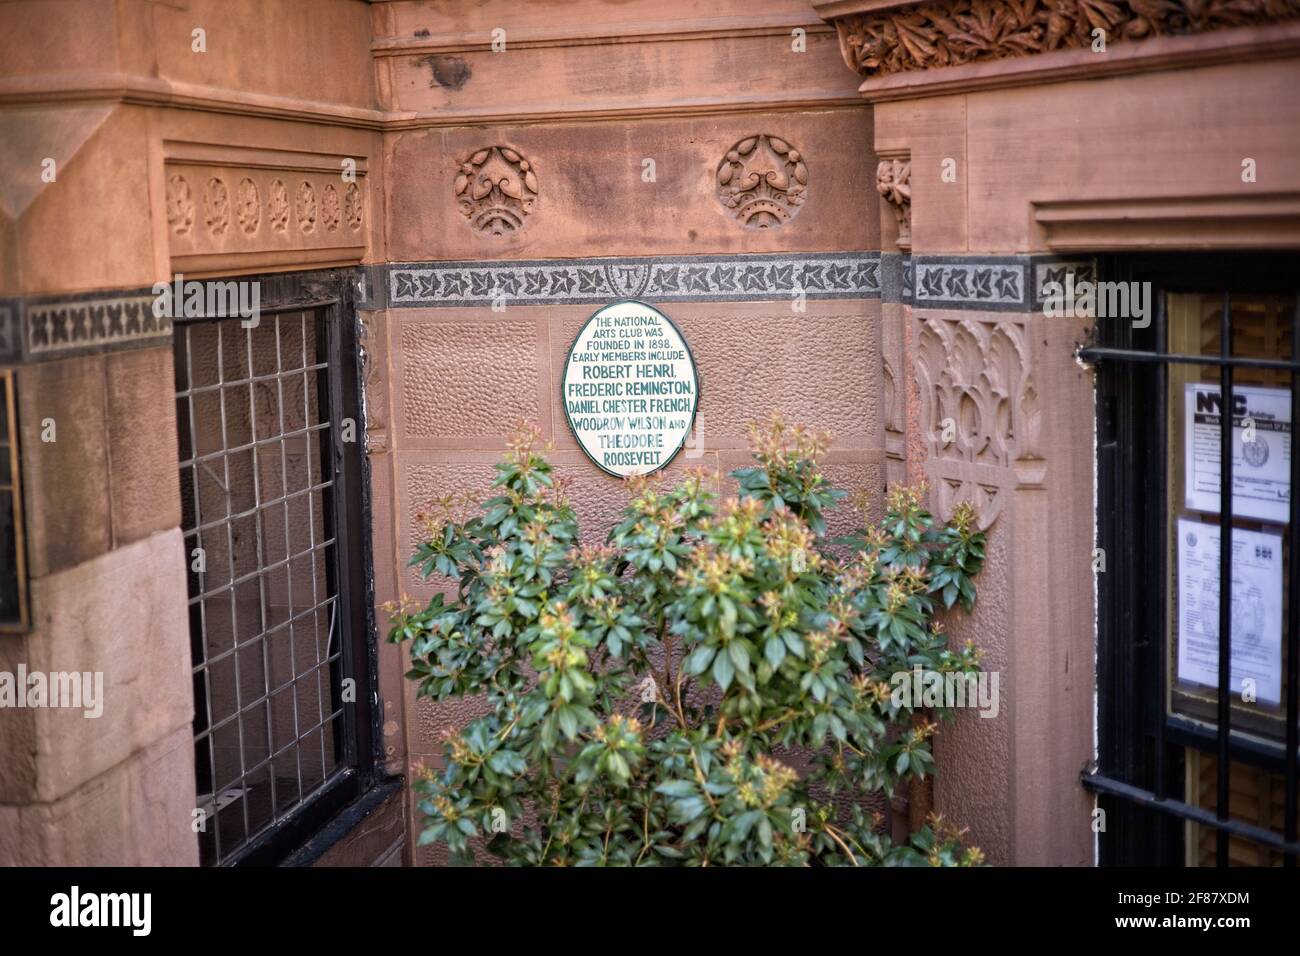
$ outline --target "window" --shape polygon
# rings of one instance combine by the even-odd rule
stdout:
[[[1271,256],[1190,256],[1116,258],[1104,266],[1107,280],[1150,282],[1157,308],[1148,329],[1119,318],[1097,319],[1097,345],[1080,353],[1098,369],[1098,534],[1107,569],[1098,578],[1099,761],[1083,784],[1099,794],[1107,825],[1099,836],[1102,862],[1204,865],[1295,865],[1297,846],[1297,702],[1299,690],[1300,583],[1292,566],[1300,544],[1295,488],[1300,462],[1292,450],[1291,424],[1300,419],[1300,332],[1295,261]]]
[[[24,530],[18,445],[18,432],[14,375],[12,370],[0,371],[0,570],[0,631],[24,631],[29,625],[26,580]]]
[[[355,365],[343,357],[356,351],[344,334],[337,303],[266,314],[251,328],[234,319],[177,320],[174,345],[184,541],[187,561],[195,707],[195,757],[202,861],[205,865],[279,860],[367,784],[373,764],[369,728],[370,656],[362,559],[359,439],[348,441],[355,426]]]

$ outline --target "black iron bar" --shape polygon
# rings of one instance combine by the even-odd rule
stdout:
[[[1275,831],[1240,820],[1224,820],[1217,817],[1217,812],[1189,804],[1181,800],[1170,799],[1160,800],[1151,792],[1105,774],[1084,772],[1081,776],[1081,786],[1092,792],[1115,796],[1145,808],[1155,810],[1217,829],[1221,834],[1235,836],[1252,841],[1284,853],[1300,853],[1300,843],[1287,841]]]
[[[1108,359],[1142,363],[1175,364],[1245,368],[1269,370],[1294,371],[1300,368],[1300,363],[1293,361],[1239,357],[1175,354],[1162,354],[1157,352],[1103,347],[1080,348],[1076,353],[1079,359],[1091,362]]]
[[[1297,585],[1296,563],[1300,555],[1300,496],[1296,493],[1300,485],[1300,455],[1295,445],[1297,424],[1300,420],[1300,372],[1293,369],[1290,380],[1291,400],[1289,517],[1288,537],[1289,541],[1288,585],[1286,702],[1284,826],[1285,838],[1289,844],[1297,841],[1297,754],[1300,726],[1300,589]],[[1298,293],[1292,315],[1291,356],[1293,360],[1300,356],[1300,295]],[[1284,866],[1293,867],[1298,863],[1296,853],[1289,852],[1285,855]]]
[[[1217,781],[1216,817],[1221,821],[1229,820],[1230,780],[1230,696],[1231,670],[1232,524],[1233,364],[1223,364],[1221,372],[1220,443],[1221,466],[1220,470],[1219,615]],[[1226,359],[1232,357],[1230,292],[1224,292],[1221,320],[1221,356]],[[1216,833],[1216,866],[1225,867],[1229,862],[1229,831],[1221,826]]]

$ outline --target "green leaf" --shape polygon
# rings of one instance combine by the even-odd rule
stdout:
[[[678,798],[697,796],[698,792],[696,785],[693,781],[685,780],[670,780],[660,784],[655,788],[655,792]]]
[[[727,653],[720,653],[713,659],[712,676],[725,693],[734,678],[734,667],[731,655]]]
[[[701,645],[688,656],[685,665],[686,672],[693,676],[706,672],[716,653],[716,648],[709,645]]]
[[[764,647],[764,656],[774,669],[779,668],[785,657],[786,651],[785,643],[777,636],[773,635],[766,640]]]

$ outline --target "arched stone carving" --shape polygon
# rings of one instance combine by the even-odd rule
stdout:
[[[1012,320],[955,319],[924,317],[918,341],[916,373],[921,395],[920,424],[927,455],[935,464],[937,501],[941,517],[947,518],[958,501],[970,500],[980,508],[980,526],[988,527],[1002,509],[999,489],[1006,484],[1008,470],[1035,475],[1034,482],[1042,478],[1040,447],[1041,405],[1031,370],[1028,339],[1023,323]]]

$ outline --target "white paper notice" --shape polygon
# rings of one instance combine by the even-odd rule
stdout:
[[[1232,536],[1231,693],[1241,695],[1245,678],[1254,680],[1257,700],[1274,705],[1280,702],[1282,609],[1282,536],[1235,528]],[[1181,518],[1178,523],[1179,549],[1178,680],[1217,688],[1219,641],[1219,527]]]
[[[1247,386],[1234,387],[1232,455],[1233,515],[1284,524],[1289,520],[1291,438],[1291,401],[1290,390]],[[1221,389],[1217,384],[1189,383],[1185,386],[1185,470],[1186,508],[1217,514],[1220,509],[1220,431]],[[1244,442],[1246,419],[1253,428],[1253,441]]]

